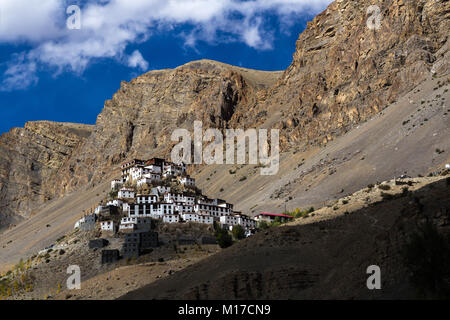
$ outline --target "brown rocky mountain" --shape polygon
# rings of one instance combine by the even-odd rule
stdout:
[[[440,73],[448,71],[449,45],[447,41],[450,28],[450,3],[446,1],[413,1],[392,0],[379,2],[382,15],[380,30],[372,30],[367,27],[368,16],[365,12],[374,1],[335,1],[323,12],[314,18],[297,42],[292,64],[286,71],[275,87],[269,91],[267,100],[259,104],[254,112],[267,111],[267,124],[278,122],[277,126],[284,131],[285,148],[298,148],[304,144],[326,143],[345,132],[358,123],[368,119],[395,101],[402,95],[426,79],[431,70]]]
[[[16,213],[27,216],[30,210],[50,198],[58,197],[87,185],[96,185],[110,177],[108,171],[116,168],[121,161],[131,157],[168,156],[171,147],[170,136],[174,128],[185,127],[192,130],[193,120],[202,120],[205,127],[231,128],[260,126],[281,129],[282,149],[287,152],[298,150],[306,152],[331,141],[378,113],[435,73],[446,81],[445,75],[448,71],[448,38],[450,7],[449,1],[408,1],[396,0],[384,1],[380,4],[382,15],[380,30],[371,30],[365,25],[368,18],[366,11],[372,1],[336,1],[312,21],[300,36],[291,66],[285,72],[267,72],[244,69],[206,60],[189,63],[173,70],[152,71],[122,85],[112,99],[107,101],[92,130],[86,127],[75,132],[66,133],[66,126],[44,122],[39,130],[14,129],[0,138],[0,146],[8,150],[21,149],[17,153],[3,152],[0,159],[2,218]],[[248,191],[275,180],[261,180],[260,185],[248,183]],[[216,174],[223,177],[229,168],[218,168]],[[41,133],[50,146],[41,148]],[[244,198],[227,193],[234,200],[245,202]],[[207,184],[208,177],[200,175],[200,182]],[[22,139],[20,131],[30,135],[29,139]],[[19,159],[14,159],[14,154],[20,154]],[[48,131],[56,135],[49,138]]]
[[[72,154],[91,133],[92,126],[66,123],[59,123],[44,121],[40,122],[28,122],[24,128],[15,128],[0,137],[0,227],[4,224],[17,222],[25,217],[29,217],[35,207],[48,199],[49,190],[53,190],[58,183],[55,173],[69,159]]]
[[[311,22],[305,32],[300,36],[291,66],[282,74],[242,69],[210,61],[193,62],[176,69],[150,72],[128,83],[122,83],[121,89],[105,104],[105,108],[99,116],[93,134],[86,142],[80,155],[70,161],[64,169],[63,191],[92,180],[98,181],[106,170],[128,157],[155,155],[168,155],[171,145],[170,136],[174,128],[181,127],[192,129],[194,120],[202,120],[204,127],[233,128],[262,126],[282,129],[282,142],[285,150],[307,144],[323,143],[347,131],[353,126],[369,118],[426,79],[432,69],[436,72],[448,71],[448,52],[449,8],[449,2],[409,1],[384,1],[381,9],[384,14],[380,30],[372,31],[366,25],[367,18],[366,11],[370,1],[337,1]]]
[[[80,150],[60,171],[60,176],[63,177],[61,190],[68,191],[76,187],[90,182],[97,183],[103,179],[103,175],[109,170],[117,168],[118,164],[128,158],[147,158],[151,156],[169,156],[172,145],[171,136],[173,130],[179,127],[186,127],[192,129],[194,120],[202,120],[204,127],[215,127],[224,128],[232,123],[232,119],[257,103],[257,95],[273,85],[281,73],[250,70],[235,67],[207,60],[189,63],[173,70],[152,71],[133,80],[129,83],[123,82],[121,88],[112,98],[106,102],[103,110],[99,116],[92,134],[85,142]]]

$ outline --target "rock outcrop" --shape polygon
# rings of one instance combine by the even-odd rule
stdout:
[[[448,49],[448,30],[450,30],[450,1],[414,1],[392,0],[379,2],[381,22],[378,30],[369,28],[367,22],[374,13],[366,14],[373,1],[348,1],[340,0],[333,3],[313,20],[299,37],[292,63],[276,86],[268,92],[268,100],[259,104],[254,114],[263,110],[267,112],[269,121],[274,121],[269,117],[277,111],[281,112],[277,125],[284,133],[284,149],[305,144],[322,144],[347,131],[354,125],[371,117],[399,98],[404,93],[412,89],[433,72],[441,74],[448,71],[449,54]]]
[[[59,180],[54,176],[58,169],[69,159],[73,152],[90,134],[92,127],[87,125],[41,121],[42,122],[27,122],[24,128],[14,128],[0,137],[0,228],[6,224],[16,222],[25,217],[29,216],[34,208],[50,198],[54,189],[58,188]]]
[[[123,82],[120,89],[111,100],[106,101],[104,108],[98,118],[92,134],[86,141],[79,152],[60,171],[62,182],[61,191],[68,191],[82,184],[99,182],[107,171],[117,167],[120,162],[132,157],[145,158],[152,156],[169,156],[174,144],[171,140],[172,132],[177,128],[188,128],[192,133],[194,120],[202,120],[204,128],[215,127],[223,129],[234,125],[257,101],[257,96],[276,82],[282,72],[268,72],[244,69],[208,60],[203,60],[189,63],[173,70],[151,71],[129,82]]]

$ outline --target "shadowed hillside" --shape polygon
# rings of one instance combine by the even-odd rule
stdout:
[[[275,228],[262,232],[163,280],[155,282],[122,297],[122,299],[388,299],[445,298],[450,291],[437,291],[437,287],[449,289],[448,274],[450,263],[450,243],[444,244],[446,250],[432,256],[429,252],[442,241],[450,241],[450,178],[441,178],[397,180],[397,185],[385,184],[358,192],[337,204],[340,209],[326,208],[316,211],[310,218],[302,218],[286,226]],[[366,286],[367,275],[366,270],[371,264],[381,267],[382,290],[369,291]],[[438,230],[426,233],[423,239],[423,233],[427,221]],[[350,210],[352,206],[365,201],[365,198],[373,198],[360,209]],[[429,288],[416,279],[431,283],[436,283],[436,288]],[[412,252],[408,246],[414,237],[416,242]],[[421,262],[423,256],[427,262]]]

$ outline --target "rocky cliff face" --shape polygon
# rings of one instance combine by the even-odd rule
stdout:
[[[61,190],[65,191],[86,183],[100,181],[105,173],[112,168],[116,168],[119,163],[127,158],[144,158],[152,156],[169,156],[172,147],[171,134],[175,128],[187,128],[192,132],[194,120],[202,120],[204,127],[226,128],[231,126],[245,116],[246,111],[257,103],[257,96],[276,82],[282,72],[267,72],[243,69],[207,60],[203,60],[188,64],[173,70],[152,71],[133,80],[129,83],[123,82],[119,91],[106,103],[102,112],[98,117],[97,122],[92,134],[86,141],[81,149],[60,171],[63,184]]]
[[[367,10],[374,1],[348,1],[340,0],[331,4],[327,10],[317,16],[298,39],[292,63],[278,83],[269,93],[267,101],[259,105],[257,110],[268,110],[268,119],[279,110],[280,114],[277,126],[284,131],[284,148],[296,147],[300,144],[325,143],[346,131],[354,125],[369,118],[421,82],[432,72],[440,73],[448,71],[449,54],[448,49],[448,31],[450,27],[450,1],[419,1],[388,0],[379,3],[381,21],[379,30],[371,29],[367,26],[367,22],[374,14],[367,14]]]
[[[58,180],[54,175],[61,166],[68,160],[72,153],[91,132],[91,126],[74,124],[47,122],[28,122],[24,128],[15,128],[0,137],[0,227],[8,223],[13,223],[24,217],[28,217],[36,206],[49,198],[52,194],[51,190],[58,185]]]
[[[449,58],[447,37],[450,26],[450,1],[407,1],[397,0],[383,1],[380,5],[381,22],[379,30],[372,30],[367,26],[369,1],[342,1],[333,3],[310,23],[297,42],[292,64],[283,74],[242,69],[210,61],[193,62],[176,69],[150,72],[128,83],[123,83],[121,88],[106,105],[99,117],[93,134],[86,142],[80,155],[70,161],[69,166],[64,169],[64,184],[62,190],[70,189],[77,185],[99,180],[105,171],[128,157],[143,157],[153,155],[169,155],[171,147],[170,136],[174,128],[181,127],[192,129],[194,120],[202,120],[204,127],[230,127],[245,128],[262,126],[281,129],[283,150],[314,144],[322,144],[347,131],[353,126],[371,117],[429,76],[431,72],[441,73],[447,71]]]
[[[34,202],[65,193],[88,183],[95,184],[105,178],[105,174],[125,159],[134,157],[167,156],[171,149],[170,137],[175,128],[187,128],[192,132],[194,120],[203,120],[203,127],[232,128],[267,127],[281,129],[282,150],[306,148],[310,145],[324,144],[374,115],[418,84],[433,72],[440,74],[448,71],[448,31],[450,27],[450,1],[420,1],[388,0],[380,2],[381,24],[378,30],[370,30],[366,24],[368,18],[367,9],[373,1],[353,1],[337,0],[310,23],[298,41],[291,66],[284,72],[266,72],[243,69],[207,60],[190,63],[173,70],[152,71],[129,82],[123,82],[119,91],[106,103],[93,129],[84,128],[81,135],[74,133],[68,136],[62,126],[57,137],[50,138],[29,128],[15,129],[2,137],[0,146],[9,152],[2,153],[0,162],[2,214],[16,212],[27,214]],[[51,144],[47,149],[36,142],[43,140]],[[18,140],[19,151],[10,152]],[[57,174],[58,179],[52,180],[52,174]]]

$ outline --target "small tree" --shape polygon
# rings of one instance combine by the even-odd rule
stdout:
[[[221,248],[226,248],[232,245],[233,243],[232,237],[230,235],[227,230],[222,228],[218,228],[217,230],[216,228],[215,237],[217,242]]]
[[[265,221],[260,221],[258,224],[258,228],[262,230],[265,230],[269,228],[270,227],[268,223]]]
[[[245,232],[244,228],[240,225],[237,225],[233,227],[232,233],[234,238],[238,240],[244,239],[245,237]]]
[[[109,200],[113,200],[117,198],[118,194],[118,190],[111,190],[109,193]]]

